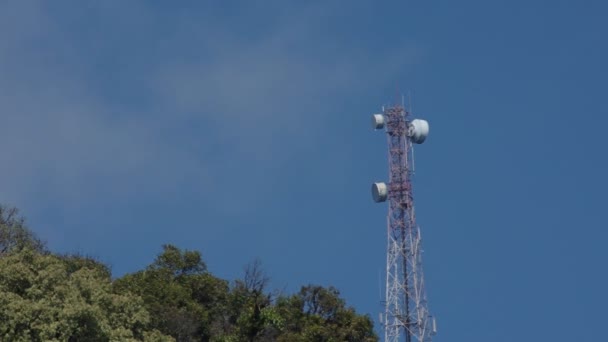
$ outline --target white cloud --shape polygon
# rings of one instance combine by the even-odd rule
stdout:
[[[185,176],[196,171],[199,177],[205,179],[201,165],[178,148],[164,141],[158,135],[160,123],[147,120],[145,115],[139,119],[122,108],[105,103],[95,92],[94,86],[85,80],[87,66],[55,23],[58,18],[52,18],[37,2],[13,1],[0,6],[0,21],[3,27],[0,31],[0,141],[3,153],[0,169],[0,183],[3,188],[1,201],[5,202],[32,205],[42,193],[52,193],[51,197],[68,205],[77,205],[83,201],[90,200],[101,192],[108,196],[118,197],[129,196],[151,186],[156,187],[155,192],[169,191]]]
[[[0,6],[0,143],[4,152],[0,167],[1,201],[35,206],[39,193],[46,193],[71,207],[93,200],[93,193],[110,199],[135,197],[145,192],[155,196],[177,191],[185,185],[216,194],[226,190],[218,205],[231,205],[230,190],[250,191],[264,181],[274,179],[273,168],[288,161],[299,151],[318,148],[332,129],[322,125],[327,116],[340,115],[339,102],[381,84],[412,61],[415,50],[404,48],[387,49],[381,53],[342,43],[325,31],[341,9],[319,5],[304,7],[283,16],[278,8],[265,28],[252,28],[252,33],[235,32],[233,22],[223,21],[207,13],[201,17],[183,10],[168,14],[139,2],[112,2],[65,13],[42,1],[7,1]],[[124,103],[114,98],[113,91],[121,87],[141,95],[142,99]],[[236,178],[245,167],[250,179]],[[90,16],[90,20],[74,19],[83,14]],[[111,69],[124,62],[120,70]]]

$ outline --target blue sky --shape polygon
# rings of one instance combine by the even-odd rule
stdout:
[[[414,115],[431,122],[430,138],[416,150],[416,207],[424,241],[424,265],[431,311],[438,317],[439,333],[435,341],[602,341],[608,287],[605,210],[608,167],[605,137],[608,113],[606,103],[608,6],[599,1],[510,1],[262,2],[146,2],[142,1],[66,2],[7,0],[0,2],[0,202],[18,206],[34,230],[56,251],[77,251],[91,254],[110,264],[117,276],[147,266],[165,242],[201,251],[212,272],[231,280],[242,275],[242,266],[259,256],[272,279],[272,287],[293,291],[307,282],[335,286],[357,310],[377,318],[380,307],[379,272],[384,269],[386,206],[372,203],[369,191],[371,182],[386,180],[385,136],[370,129],[370,115],[401,92],[412,91]]]

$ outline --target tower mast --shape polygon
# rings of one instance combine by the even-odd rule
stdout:
[[[382,321],[385,333],[385,342],[431,342],[431,336],[435,334],[435,322],[428,309],[423,276],[421,254],[422,254],[420,229],[416,224],[411,177],[413,173],[413,143],[422,144],[429,133],[428,121],[418,119],[410,120],[410,114],[401,104],[383,109],[383,113],[373,115],[373,124],[375,129],[386,128],[388,144],[388,154],[389,180],[388,184],[380,182],[372,184],[372,194],[375,202],[383,202],[388,199],[389,205],[387,221],[387,249],[385,310]]]

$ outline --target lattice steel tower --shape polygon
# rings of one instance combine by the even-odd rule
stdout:
[[[375,202],[383,202],[388,199],[389,205],[387,221],[387,234],[388,238],[386,273],[385,311],[381,318],[385,333],[385,342],[429,342],[436,331],[436,324],[428,309],[423,276],[421,256],[422,252],[420,229],[416,224],[411,178],[414,169],[413,144],[422,144],[429,133],[428,121],[410,118],[410,114],[403,106],[397,105],[384,109],[382,114],[373,114],[373,128],[378,129],[385,128],[388,140],[389,178],[388,184],[380,182],[372,184],[372,194]]]

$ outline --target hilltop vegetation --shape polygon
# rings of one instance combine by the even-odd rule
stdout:
[[[231,282],[217,277],[209,272],[200,252],[181,249],[172,245],[164,245],[155,260],[144,269],[113,280],[109,267],[93,258],[74,254],[62,255],[53,253],[27,228],[15,209],[0,207],[0,341],[215,341],[220,342],[255,341],[300,342],[310,341],[355,342],[378,341],[370,318],[356,313],[353,308],[348,307],[336,288],[311,285],[303,286],[298,293],[287,295],[268,290],[268,279],[257,262],[249,264],[242,278]]]

